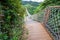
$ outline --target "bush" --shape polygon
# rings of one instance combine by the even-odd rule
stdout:
[[[24,16],[25,11],[21,4],[21,1],[19,0],[0,0],[0,14],[3,14],[4,16],[4,18],[0,19],[4,21],[1,23],[0,21],[0,40],[22,40],[23,38],[22,39],[23,32],[23,28]]]

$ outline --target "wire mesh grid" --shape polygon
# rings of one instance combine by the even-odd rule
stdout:
[[[54,38],[54,40],[60,40],[60,8],[58,7],[52,7],[48,8],[50,12],[49,13],[45,13],[49,15],[46,23],[45,24],[47,28],[53,36]],[[46,15],[45,14],[45,16],[46,16]],[[46,20],[45,19],[45,21],[46,21]]]

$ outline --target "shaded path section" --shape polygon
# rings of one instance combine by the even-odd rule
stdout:
[[[52,40],[52,39],[49,35],[41,24],[41,23],[34,21],[31,19],[27,17],[26,20],[26,27],[28,30],[29,31],[28,38],[27,40]]]

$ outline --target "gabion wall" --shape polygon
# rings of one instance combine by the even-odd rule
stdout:
[[[45,13],[48,14],[48,17],[45,18],[47,18],[47,22],[45,24],[48,30],[50,31],[54,38],[54,40],[60,40],[60,7],[49,7],[51,8],[47,8],[49,9],[49,13]],[[46,16],[46,15],[45,14],[45,16]]]
[[[44,20],[44,11],[42,11],[36,14],[32,15],[32,19],[34,20],[42,23]]]
[[[52,6],[48,7],[42,11],[37,14],[34,15],[33,14],[32,19],[41,23],[41,22],[44,23],[44,24],[48,30],[51,34],[54,40],[60,40],[60,6]]]

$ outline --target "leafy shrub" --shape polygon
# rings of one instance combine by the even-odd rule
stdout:
[[[34,12],[34,13],[38,13],[42,10],[49,6],[55,6],[59,5],[60,7],[60,0],[44,0],[44,2],[41,2],[39,6],[38,6]]]
[[[0,21],[0,40],[22,40],[23,30],[24,15],[25,11],[21,4],[21,0],[0,0],[0,13],[4,15],[4,18],[0,19],[4,21],[1,23]]]

